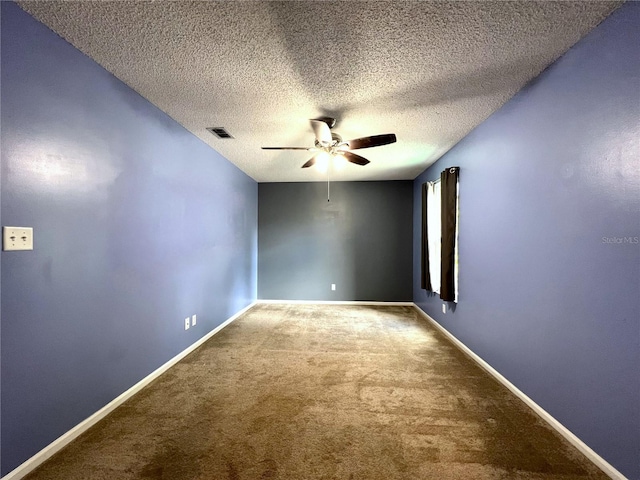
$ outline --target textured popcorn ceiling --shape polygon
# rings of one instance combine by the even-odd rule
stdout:
[[[334,130],[347,139],[376,134],[397,133],[396,144],[357,151],[373,162],[365,167],[350,164],[331,174],[335,180],[370,180],[413,179],[614,10],[621,2],[499,2],[309,1],[277,2],[80,1],[22,1],[19,5],[106,68],[259,182],[324,180],[327,176],[316,170],[299,168],[312,154],[304,151],[262,151],[260,146],[312,146],[314,137],[308,119],[325,114],[339,119]],[[211,126],[223,126],[236,138],[220,140],[204,129]]]

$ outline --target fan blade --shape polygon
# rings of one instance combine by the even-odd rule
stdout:
[[[316,163],[318,156],[318,154],[316,154],[303,165],[302,168],[308,168],[312,166]]]
[[[328,124],[321,120],[314,120],[310,120],[310,121],[315,134],[316,140],[321,143],[326,144],[332,144],[332,137],[330,129]]]
[[[347,151],[344,152],[340,154],[347,158],[345,159],[352,163],[363,166],[368,164],[370,161],[363,157],[351,152]]]
[[[310,151],[314,149],[313,147],[261,147],[261,149],[268,150],[303,150]]]
[[[348,141],[349,147],[351,149],[358,149],[367,148],[384,145],[396,142],[396,134],[382,134],[372,136],[364,137]]]

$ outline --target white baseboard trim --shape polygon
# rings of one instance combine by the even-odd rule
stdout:
[[[612,479],[617,480],[628,480],[626,477],[593,450],[545,410],[519,389],[490,365],[475,353],[446,329],[421,309],[418,305],[414,304],[415,310],[437,329],[443,333],[449,340],[473,360],[482,368],[491,375],[521,400],[569,442],[582,453]]]
[[[0,480],[17,480],[21,479],[32,471],[79,436],[104,418],[115,409],[169,369],[247,311],[256,305],[255,301],[238,312],[194,343],[168,361],[96,412],[64,434],[3,477]]]
[[[367,305],[374,306],[414,306],[414,302],[397,302],[391,301],[387,302],[381,301],[330,301],[308,300],[276,300],[260,299],[256,300],[256,304],[294,304],[301,305],[299,304],[318,305],[361,305],[363,306]]]

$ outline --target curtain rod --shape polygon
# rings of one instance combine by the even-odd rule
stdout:
[[[428,183],[437,183],[441,181],[441,177],[440,177],[433,181],[428,181]],[[450,171],[450,173],[452,173],[457,169],[460,167],[449,167]],[[446,169],[445,170],[446,172]]]

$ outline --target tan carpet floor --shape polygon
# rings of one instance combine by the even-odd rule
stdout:
[[[242,480],[283,479],[331,480],[482,479],[606,479],[605,475],[536,416],[524,404],[482,370],[409,307],[309,305],[257,305],[27,477],[31,480],[57,479],[72,480],[163,479]]]

